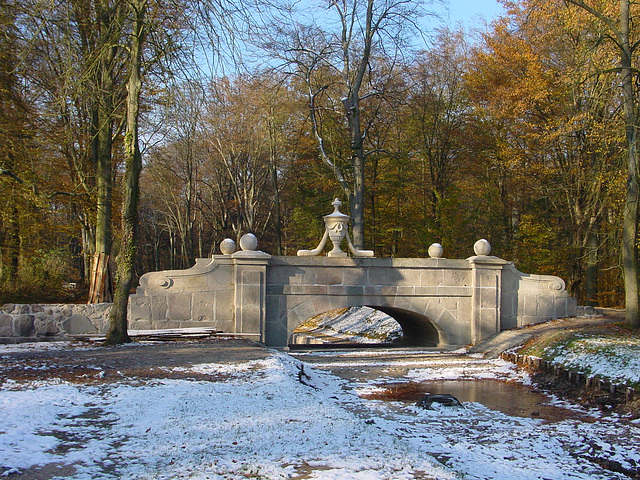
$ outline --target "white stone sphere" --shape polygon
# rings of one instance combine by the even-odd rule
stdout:
[[[474,250],[477,256],[484,256],[488,255],[491,251],[491,246],[489,242],[485,239],[479,239],[474,245]]]
[[[243,251],[253,251],[257,250],[258,241],[254,234],[248,233],[241,237],[240,242],[240,246]]]
[[[441,258],[443,254],[443,248],[441,244],[437,243],[433,243],[428,249],[428,253],[431,258]]]
[[[233,254],[236,250],[236,245],[235,241],[229,238],[225,238],[220,244],[220,251],[225,255],[229,255]]]

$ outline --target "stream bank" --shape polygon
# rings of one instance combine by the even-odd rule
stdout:
[[[633,357],[640,357],[640,333],[631,329],[623,322],[624,310],[604,310],[603,315],[591,318],[577,318],[557,320],[516,330],[505,331],[483,343],[472,348],[472,352],[483,352],[487,358],[499,357],[515,364],[530,373],[532,379],[540,388],[566,400],[591,408],[598,408],[604,412],[617,413],[629,419],[640,418],[640,375],[633,365]]]

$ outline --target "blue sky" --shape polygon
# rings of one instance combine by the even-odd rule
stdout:
[[[482,25],[483,17],[488,21],[490,21],[501,13],[504,13],[504,9],[500,3],[496,0],[447,0],[447,8],[438,6],[438,10],[444,20],[450,19],[451,23],[462,22],[466,28],[478,27]]]

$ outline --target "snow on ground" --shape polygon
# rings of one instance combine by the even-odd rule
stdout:
[[[410,479],[419,471],[443,479],[456,477],[410,443],[389,435],[375,425],[366,423],[335,401],[344,394],[335,378],[309,370],[308,386],[298,381],[299,363],[286,355],[274,354],[269,360],[233,366],[199,365],[193,370],[206,373],[231,373],[232,380],[217,383],[181,380],[161,380],[142,385],[102,385],[98,387],[77,386],[58,381],[21,384],[12,381],[0,391],[0,464],[6,472],[52,463],[73,464],[78,472],[73,478],[129,478],[133,479],[188,478],[292,478],[297,467],[318,470],[308,478]]]
[[[483,479],[547,479],[628,478],[600,468],[593,464],[600,462],[637,472],[640,465],[640,429],[617,416],[603,417],[598,411],[588,411],[550,397],[549,404],[565,412],[554,419],[513,417],[488,408],[476,402],[465,403],[462,409],[425,410],[402,402],[370,401],[369,406],[379,417],[389,419],[389,423],[378,422],[379,426],[390,425],[391,430],[415,441],[418,445],[464,478]],[[400,379],[394,374],[366,380],[352,387],[355,392],[367,396],[386,390],[379,385],[386,385],[392,390],[394,385],[402,384],[403,379],[415,383],[446,380],[473,380],[496,379],[530,385],[530,377],[514,365],[499,359],[491,360],[470,356],[454,356],[447,358],[441,355],[407,362],[394,360],[394,354],[401,358],[409,352],[389,351],[384,361],[375,360],[352,362],[339,361],[313,364],[318,368],[359,368],[366,364],[383,372],[392,372],[399,367],[408,367],[408,372]],[[354,354],[345,352],[334,352],[335,356],[341,359]],[[395,407],[389,412],[389,405]]]
[[[76,467],[75,479],[235,479],[254,478],[277,479],[293,478],[328,479],[410,479],[414,478],[512,480],[626,479],[593,463],[590,458],[604,455],[628,468],[639,461],[640,429],[613,419],[591,424],[573,420],[548,423],[539,419],[511,417],[471,402],[462,408],[423,410],[415,406],[361,399],[339,378],[305,364],[277,351],[268,359],[227,366],[203,363],[192,368],[201,373],[227,373],[223,382],[167,379],[150,381],[142,385],[110,384],[86,387],[57,380],[24,383],[6,382],[0,392],[0,465],[7,474],[45,464],[68,464]],[[481,370],[496,378],[521,378],[511,365],[501,361],[449,360],[434,374],[415,364],[408,375],[412,380],[480,375]]]
[[[640,339],[636,338],[602,337],[588,337],[576,339],[567,344],[547,349],[542,354],[553,358],[554,363],[558,363],[579,371],[608,378],[616,381],[631,384],[640,384]]]

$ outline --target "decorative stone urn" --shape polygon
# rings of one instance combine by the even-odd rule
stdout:
[[[324,235],[319,245],[314,250],[298,250],[297,256],[313,256],[320,255],[326,244],[328,238],[330,238],[333,244],[333,249],[326,255],[330,257],[344,258],[347,257],[347,253],[341,250],[340,244],[346,237],[349,249],[354,257],[374,257],[374,252],[370,250],[359,250],[355,248],[349,237],[348,228],[350,217],[340,212],[339,208],[342,204],[337,197],[332,203],[334,207],[334,212],[323,217],[326,226]]]
[[[326,255],[330,257],[337,257],[342,258],[347,257],[347,253],[341,250],[340,245],[346,236],[348,231],[348,225],[350,217],[340,212],[339,209],[342,203],[337,198],[331,203],[334,207],[334,212],[323,217],[329,237],[333,244],[333,249]]]

